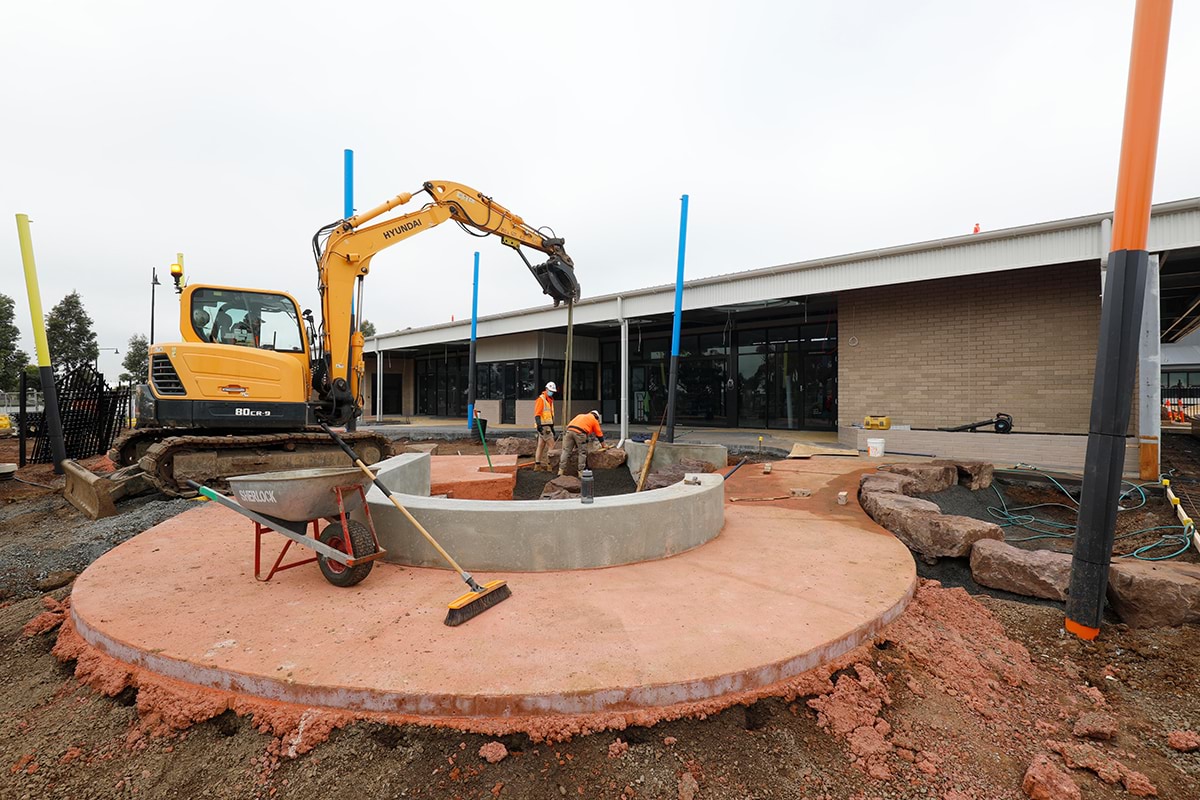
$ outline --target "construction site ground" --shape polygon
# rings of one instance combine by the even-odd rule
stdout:
[[[305,720],[292,727],[229,712],[177,731],[130,688],[106,696],[77,682],[73,664],[51,654],[71,584],[40,592],[35,580],[61,567],[65,553],[72,568],[158,520],[139,518],[156,499],[121,504],[127,526],[80,549],[78,531],[91,526],[53,491],[8,481],[0,486],[0,544],[6,560],[21,552],[33,583],[5,589],[0,616],[0,798],[204,797],[209,798],[511,797],[696,798],[1022,798],[1021,779],[1034,757],[1066,750],[1094,767],[1069,770],[1085,798],[1124,798],[1146,790],[1138,774],[1163,798],[1200,797],[1200,752],[1179,753],[1166,745],[1169,732],[1200,725],[1200,631],[1195,627],[1139,631],[1110,623],[1097,643],[1085,643],[1063,633],[1061,606],[1004,600],[924,581],[910,609],[867,645],[854,650],[791,697],[767,699],[709,716],[583,736],[551,744],[516,735],[497,738],[438,729],[359,722],[329,731],[327,739],[305,737]],[[1072,736],[1074,723],[1086,712],[1109,714],[1119,722],[1113,741],[1091,741]],[[39,467],[21,476],[53,484],[49,470]],[[463,659],[487,660],[488,652],[467,647]],[[787,581],[787,564],[762,579]],[[0,460],[16,460],[3,449]]]

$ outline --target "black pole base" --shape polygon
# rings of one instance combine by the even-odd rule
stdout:
[[[1068,630],[1084,639],[1096,638],[1102,620],[1124,462],[1125,451],[1137,365],[1140,329],[1149,256],[1148,252],[1120,250],[1110,254],[1101,317],[1084,477],[1074,546],[1066,625]]]
[[[674,444],[675,415],[677,391],[676,390],[678,371],[678,363],[679,359],[678,355],[672,355],[670,363],[668,391],[668,398],[666,422],[666,441]]]

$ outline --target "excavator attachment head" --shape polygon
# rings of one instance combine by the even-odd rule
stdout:
[[[140,467],[134,465],[106,475],[96,475],[75,460],[67,459],[61,463],[66,479],[64,496],[74,507],[93,520],[117,515],[116,501],[128,496],[138,494],[152,488]]]
[[[557,256],[551,256],[548,261],[531,267],[532,272],[542,288],[544,293],[554,299],[556,307],[560,302],[576,302],[580,297],[580,287],[571,264]]]

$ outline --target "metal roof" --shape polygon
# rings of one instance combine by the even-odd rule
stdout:
[[[690,310],[870,287],[1073,262],[1098,261],[1108,253],[1112,212],[1035,224],[699,278],[684,282],[683,309]],[[583,299],[575,305],[574,322],[579,325],[672,312],[674,305],[673,283]],[[1200,245],[1200,197],[1153,205],[1147,248],[1155,252]],[[566,326],[566,307],[541,306],[482,317],[478,319],[478,336],[486,337]],[[382,334],[367,340],[365,349],[370,352],[465,340],[469,337],[470,319]]]

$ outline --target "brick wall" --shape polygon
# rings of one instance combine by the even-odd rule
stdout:
[[[992,417],[998,411],[1013,415],[1015,431],[1047,433],[1087,433],[1101,304],[1098,264],[1090,263],[1045,267],[864,289],[841,293],[838,300],[840,425],[860,423],[866,414],[890,415],[894,423],[921,428],[947,427]]]

